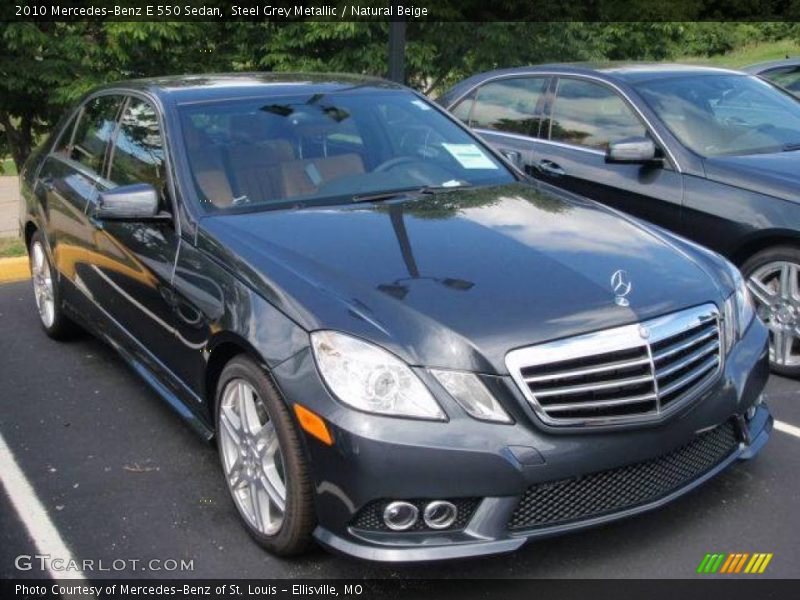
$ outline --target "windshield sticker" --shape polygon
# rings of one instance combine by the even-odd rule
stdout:
[[[424,102],[422,100],[416,99],[411,101],[412,104],[416,106],[422,110],[430,110],[430,106],[429,106]]]
[[[459,163],[464,169],[498,169],[497,165],[491,161],[489,157],[475,144],[457,144],[443,143],[442,145]]]

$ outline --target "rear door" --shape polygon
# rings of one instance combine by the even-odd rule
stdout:
[[[45,227],[54,265],[68,285],[61,286],[65,302],[82,314],[91,313],[97,308],[87,293],[95,274],[89,267],[93,260],[94,228],[89,220],[88,207],[96,200],[109,145],[124,98],[117,95],[101,95],[86,100],[64,130],[40,169],[35,190],[43,208]]]
[[[488,142],[496,148],[510,161],[522,170],[530,171],[532,165],[538,158],[536,142],[540,135],[540,130],[546,102],[546,95],[552,77],[546,76],[516,76],[488,81],[457,102],[450,110],[454,115],[472,128]]]
[[[650,136],[649,128],[627,101],[612,87],[602,82],[576,77],[561,76],[557,80],[554,93],[541,126],[539,148],[531,174],[554,185],[594,199],[670,229],[678,229],[680,225],[683,195],[683,178],[666,157],[662,165],[606,164],[605,155],[610,142],[633,136]]]

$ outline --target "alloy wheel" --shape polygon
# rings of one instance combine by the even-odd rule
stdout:
[[[31,254],[31,266],[35,300],[38,311],[43,324],[47,328],[52,327],[55,320],[55,303],[52,277],[51,272],[44,249],[41,243],[37,241],[32,245]]]
[[[800,366],[800,280],[800,265],[786,261],[772,261],[758,268],[748,278],[747,285],[755,301],[758,314],[770,330],[770,359],[772,363],[784,367],[793,367]]]
[[[264,404],[252,385],[243,379],[237,378],[229,381],[223,392],[219,418],[220,428],[219,435],[226,480],[231,493],[240,511],[253,528],[265,535],[273,535],[279,531],[283,522],[286,508],[286,484],[284,463],[279,441],[275,427],[268,414]]]

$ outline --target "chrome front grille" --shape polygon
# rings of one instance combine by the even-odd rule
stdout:
[[[719,313],[715,305],[709,304],[643,322],[512,351],[506,357],[507,367],[536,413],[546,423],[553,425],[608,424],[635,421],[657,420],[691,400],[716,378],[722,363]]]

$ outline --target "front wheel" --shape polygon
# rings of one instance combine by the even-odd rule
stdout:
[[[744,263],[742,271],[756,306],[757,313],[767,326],[770,333],[770,365],[773,372],[795,378],[800,377],[800,249],[789,247],[773,247],[758,253]]]
[[[245,527],[258,543],[275,554],[285,556],[300,554],[308,547],[316,521],[309,472],[297,430],[279,393],[261,367],[247,357],[241,356],[232,360],[222,372],[217,389],[217,442],[226,484]]]

